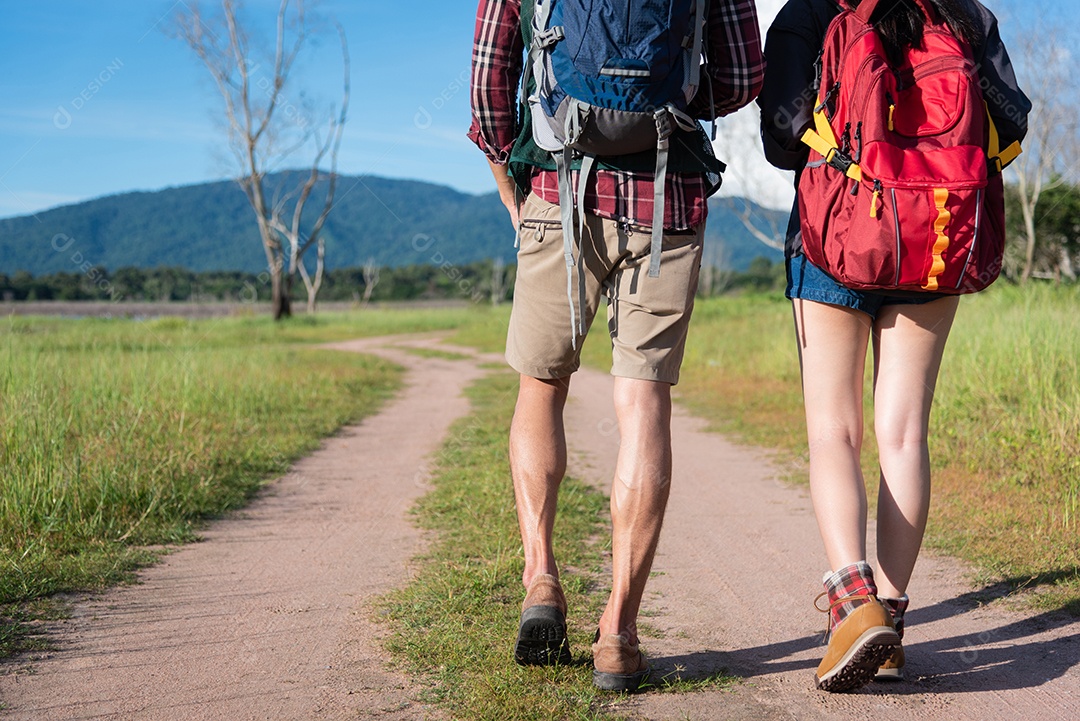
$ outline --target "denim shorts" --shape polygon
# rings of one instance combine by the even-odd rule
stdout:
[[[892,294],[888,292],[854,290],[843,286],[826,273],[808,261],[805,255],[801,254],[787,260],[787,284],[785,295],[790,299],[797,298],[850,308],[867,314],[874,319],[881,307],[887,305],[918,305],[949,297],[946,293],[922,293]]]

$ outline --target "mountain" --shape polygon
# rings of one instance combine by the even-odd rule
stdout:
[[[260,272],[266,265],[253,215],[244,194],[233,181],[222,181],[147,192],[123,193],[44,211],[33,215],[0,220],[0,273],[28,272],[36,275],[102,266],[106,268],[176,266],[196,271],[233,270]],[[380,265],[396,267],[413,264],[461,264],[499,256],[512,263],[514,257],[513,234],[497,194],[471,195],[430,183],[365,176],[339,177],[335,207],[325,227],[327,268],[356,267],[372,257]],[[752,238],[733,210],[748,201],[724,198],[711,200],[707,239],[715,250],[722,241],[725,266],[743,270],[759,255],[779,260],[780,254]],[[756,216],[782,229],[786,214],[751,205]],[[295,174],[283,173],[267,178],[269,193],[296,179]],[[309,208],[321,208],[324,186],[315,190]]]

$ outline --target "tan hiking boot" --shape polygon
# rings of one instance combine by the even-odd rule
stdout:
[[[905,655],[903,647],[899,645],[879,669],[874,680],[885,681],[902,681],[904,677]],[[910,603],[909,597],[905,594],[899,598],[878,597],[891,613],[896,630],[902,642],[904,635],[905,622],[904,618]]]
[[[884,662],[878,670],[874,678],[879,681],[900,681],[904,680],[904,676],[905,654],[902,646],[897,646],[890,657]]]
[[[542,665],[569,664],[572,658],[566,632],[566,622],[567,604],[558,579],[548,574],[538,574],[531,582],[524,600],[514,654],[516,662],[522,665]]]
[[[647,681],[651,670],[638,645],[629,643],[626,637],[620,634],[608,634],[601,636],[599,630],[592,648],[594,665],[593,682],[599,689],[622,692],[635,692]]]
[[[900,639],[894,628],[891,613],[874,595],[854,597],[845,597],[833,602],[832,606],[857,600],[858,604],[831,632],[827,651],[816,672],[816,684],[819,689],[831,692],[842,692],[857,689],[869,683],[876,675],[880,666],[887,660],[900,645]]]

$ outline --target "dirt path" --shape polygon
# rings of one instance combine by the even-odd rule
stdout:
[[[389,670],[367,602],[406,581],[409,561],[420,549],[420,535],[406,516],[408,509],[425,488],[427,459],[437,450],[451,422],[469,410],[460,390],[482,373],[473,362],[420,357],[385,345],[409,343],[409,339],[339,344],[347,350],[375,352],[407,368],[406,389],[377,415],[331,438],[240,513],[207,528],[203,542],[184,547],[140,574],[140,585],[116,589],[77,605],[75,616],[55,629],[56,652],[0,667],[0,696],[7,708],[0,717],[24,720],[96,719],[139,720],[353,719],[360,708],[373,717],[413,719],[438,715],[412,701],[418,691]]]
[[[407,580],[409,559],[420,550],[421,537],[408,520],[407,509],[424,488],[427,458],[438,448],[452,420],[468,411],[459,391],[482,372],[475,361],[423,358],[400,350],[402,345],[434,346],[433,339],[396,337],[338,344],[341,349],[375,352],[408,367],[407,388],[378,415],[332,438],[236,517],[210,526],[204,542],[183,548],[140,575],[141,585],[114,590],[78,606],[76,616],[58,626],[56,652],[0,667],[0,719],[256,719],[429,718],[439,714],[414,702],[418,690],[387,668],[378,627],[369,620],[370,600]],[[745,679],[732,690],[684,694],[644,694],[616,704],[618,712],[649,719],[1038,719],[1042,721],[1080,718],[1080,620],[1058,614],[1022,614],[978,603],[995,589],[972,589],[959,563],[925,556],[916,570],[908,635],[910,681],[837,697],[813,691],[811,674],[820,657],[823,617],[811,608],[824,562],[807,494],[779,483],[765,455],[702,431],[702,423],[678,411],[674,420],[675,480],[664,535],[644,611],[643,642],[658,672],[699,678],[724,668]],[[573,382],[567,420],[572,452],[572,473],[607,490],[618,445],[609,376],[584,369]]]
[[[807,492],[781,484],[764,453],[729,443],[723,437],[703,431],[704,423],[677,409],[673,425],[675,463],[672,495],[642,619],[654,633],[644,632],[642,642],[660,676],[680,669],[683,677],[702,677],[723,669],[746,679],[732,691],[685,694],[643,694],[619,706],[620,710],[652,719],[939,719],[981,721],[989,719],[1080,719],[1080,619],[1057,613],[1023,614],[979,603],[997,589],[976,589],[964,581],[969,576],[957,561],[924,555],[915,570],[906,637],[909,681],[891,685],[875,684],[854,695],[831,695],[814,691],[812,675],[823,653],[824,616],[811,608],[826,565]],[[609,376],[585,369],[573,382],[567,416],[574,474],[608,489],[618,444]]]

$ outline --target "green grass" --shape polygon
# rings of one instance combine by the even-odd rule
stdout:
[[[1044,286],[1023,290],[1005,287],[964,300],[947,350],[934,413],[932,451],[937,458],[936,495],[930,531],[931,544],[979,564],[987,580],[1006,579],[1009,585],[1036,590],[1026,597],[1042,608],[1063,607],[1080,614],[1080,429],[1080,287],[1057,289]]]
[[[59,593],[99,589],[129,578],[132,570],[155,559],[161,546],[195,539],[201,521],[243,504],[257,488],[342,425],[371,413],[399,384],[398,368],[370,357],[311,348],[310,342],[398,332],[451,329],[482,310],[366,312],[299,318],[277,325],[266,318],[246,317],[191,321],[173,317],[150,321],[10,317],[0,321],[0,561],[0,657],[40,642],[25,633],[28,622],[56,613],[47,600]]]
[[[422,700],[444,705],[458,718],[498,720],[607,717],[618,708],[619,697],[596,690],[591,684],[591,638],[608,590],[597,578],[610,544],[607,496],[571,477],[562,484],[554,542],[560,551],[562,579],[570,608],[569,633],[575,661],[561,668],[523,668],[512,662],[512,647],[524,594],[521,584],[522,558],[506,449],[506,437],[516,395],[516,376],[496,372],[469,389],[473,412],[455,425],[439,457],[432,490],[419,502],[416,512],[419,523],[436,537],[408,586],[389,595],[383,609],[394,629],[388,647],[408,671],[422,676],[428,689]],[[656,679],[657,689],[683,691],[728,684],[731,680],[719,675],[705,679]]]

